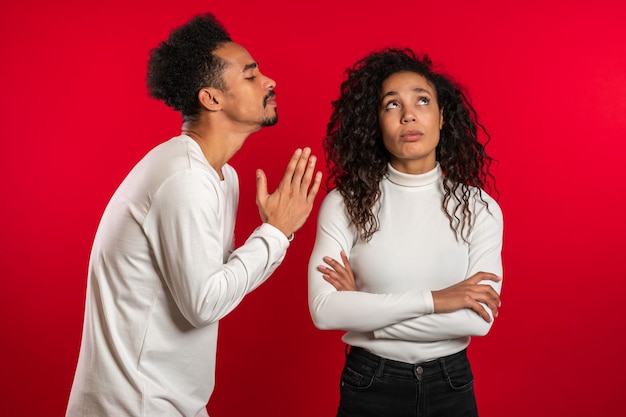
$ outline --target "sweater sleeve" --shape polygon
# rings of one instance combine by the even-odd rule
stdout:
[[[349,253],[357,238],[355,230],[349,223],[340,193],[333,191],[326,197],[319,211],[316,240],[309,262],[308,271],[309,309],[314,323],[319,329],[326,330],[330,329],[363,332],[368,332],[398,323],[413,317],[433,312],[431,292],[417,291],[389,294],[375,294],[358,291],[338,291],[329,283],[324,280],[321,272],[316,269],[320,265],[324,265],[323,256],[329,256],[340,260],[340,252]]]
[[[187,320],[196,327],[210,324],[224,317],[238,305],[244,296],[264,282],[283,260],[289,241],[279,230],[268,224],[263,224],[255,230],[241,247],[233,251],[225,262],[223,242],[223,216],[233,215],[224,211],[220,200],[223,196],[219,189],[219,183],[203,173],[191,170],[170,178],[154,196],[150,210],[143,226],[154,252],[154,260],[158,266],[164,281],[178,307]]]
[[[374,337],[381,339],[392,339],[425,342],[430,342],[470,336],[483,336],[488,333],[494,321],[491,311],[486,305],[481,304],[489,314],[492,320],[488,323],[474,311],[469,309],[463,309],[451,313],[439,314],[435,313],[409,319],[397,324],[378,329],[374,333]],[[488,209],[483,204],[477,212],[477,219],[469,241],[469,261],[466,279],[478,272],[488,272],[502,277],[502,263],[501,256],[503,229],[503,221],[501,209],[493,199],[488,198]],[[490,285],[500,294],[502,281],[496,282],[488,280],[480,283]]]

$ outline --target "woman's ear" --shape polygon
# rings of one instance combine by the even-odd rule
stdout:
[[[444,114],[444,110],[443,106],[440,110],[440,124],[439,129],[441,130],[444,124],[444,119],[443,112]]]

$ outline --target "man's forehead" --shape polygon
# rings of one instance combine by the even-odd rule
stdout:
[[[238,44],[233,42],[227,42],[215,50],[214,55],[218,56],[228,63],[229,66],[238,71],[244,71],[250,68],[255,68],[257,64],[245,48]]]

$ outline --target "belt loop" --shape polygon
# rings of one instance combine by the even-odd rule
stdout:
[[[445,373],[443,374],[447,374],[447,370],[445,358],[439,358],[438,360],[440,367],[440,369]]]
[[[443,373],[447,378],[448,373],[446,359],[445,357],[441,357],[443,358],[439,358],[438,360],[440,367],[440,368]]]
[[[380,377],[379,378],[382,376],[385,365],[385,359],[381,357],[379,361],[378,368],[376,372],[376,377]]]

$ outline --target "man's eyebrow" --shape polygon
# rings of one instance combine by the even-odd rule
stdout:
[[[242,71],[243,72],[247,71],[248,70],[253,69],[258,67],[258,64],[255,62],[245,65]]]

